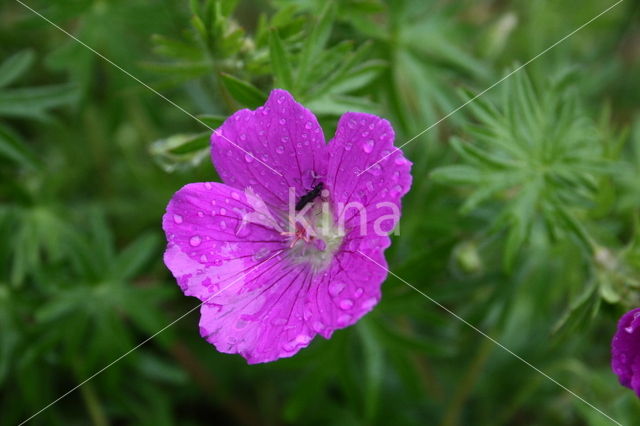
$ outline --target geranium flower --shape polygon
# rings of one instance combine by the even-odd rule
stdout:
[[[618,377],[621,384],[635,391],[640,398],[640,308],[636,308],[626,313],[619,321],[617,330],[612,341],[612,367],[613,371]]]
[[[388,121],[371,114],[347,113],[340,118],[334,138],[327,145],[316,117],[284,90],[273,90],[265,105],[254,111],[244,109],[235,113],[211,136],[212,160],[224,184],[211,182],[188,184],[178,191],[169,202],[162,224],[169,243],[163,259],[185,294],[201,300],[200,334],[221,352],[242,354],[249,363],[267,362],[294,355],[317,335],[329,338],[335,330],[354,324],[377,304],[381,296],[381,285],[386,276],[384,251],[390,244],[389,232],[395,227],[400,215],[400,200],[411,186],[410,163],[393,145],[394,133]]]

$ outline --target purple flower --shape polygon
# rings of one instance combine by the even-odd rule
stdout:
[[[615,334],[612,341],[612,368],[614,372],[618,377],[622,385],[631,389],[640,397],[640,308],[636,308],[623,315],[618,324],[617,332]]]
[[[200,334],[221,352],[242,354],[249,363],[267,362],[294,355],[317,335],[329,338],[334,330],[354,324],[377,304],[381,296],[380,287],[386,276],[384,251],[390,244],[389,232],[396,226],[400,213],[400,199],[411,186],[410,163],[393,145],[394,131],[386,120],[365,113],[346,113],[339,120],[335,136],[327,145],[316,117],[284,90],[273,90],[264,106],[254,111],[244,109],[235,113],[212,135],[212,160],[224,183],[192,183],[181,188],[169,202],[162,224],[169,243],[163,259],[185,294],[201,299]]]

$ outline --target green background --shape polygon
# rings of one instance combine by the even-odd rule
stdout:
[[[272,87],[285,88],[318,115],[326,136],[333,134],[338,117],[345,111],[371,112],[392,121],[399,146],[615,3],[591,0],[467,1],[388,1],[376,0],[314,1],[24,0],[33,8],[195,116],[190,117],[14,0],[1,0],[0,11],[0,425],[20,423],[195,306],[197,299],[184,297],[163,264],[162,214],[171,195],[185,183],[217,180],[207,149],[209,131],[236,109],[261,105]],[[621,313],[640,305],[640,115],[640,2],[626,0],[403,148],[414,164],[412,189],[405,199],[399,234],[386,254],[391,270],[626,426],[640,423],[640,403],[631,390],[621,387],[609,367],[610,341]],[[391,275],[383,285],[383,301],[355,326],[336,332],[330,340],[319,338],[293,358],[249,367],[241,357],[221,354],[199,337],[195,311],[31,420],[34,425],[358,424],[525,425],[606,425],[612,422]]]

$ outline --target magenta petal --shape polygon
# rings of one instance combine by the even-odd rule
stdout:
[[[640,398],[640,308],[636,308],[626,313],[619,321],[617,330],[612,341],[612,367],[613,371],[618,377],[621,384],[635,391]]]
[[[256,208],[256,204],[249,195],[223,184],[217,183],[194,183],[185,186],[176,193],[168,204],[166,213],[163,218],[163,228],[167,236],[168,246],[164,256],[165,263],[174,275],[185,294],[197,297],[203,301],[224,287],[224,285],[257,265],[264,259],[287,248],[285,242],[277,229],[278,225],[267,218],[261,222],[242,220],[251,216]]]
[[[363,316],[374,308],[381,298],[381,285],[387,274],[386,269],[386,263],[381,249],[370,255],[380,266],[358,253],[343,251],[337,254],[333,264],[326,274],[319,275],[305,297],[305,320],[310,329],[326,338],[330,338],[334,331],[354,324]]]
[[[335,136],[329,143],[330,158],[327,182],[333,198],[336,218],[342,218],[348,233],[345,243],[346,248],[353,252],[360,250],[371,256],[389,246],[390,240],[387,235],[396,225],[400,217],[402,196],[410,189],[412,179],[410,174],[411,162],[405,158],[402,152],[393,146],[394,134],[389,122],[373,115],[362,113],[345,113],[339,121]]]
[[[212,134],[212,159],[216,169],[224,182],[239,189],[251,187],[270,205],[287,206],[289,186],[295,188],[297,198],[310,190],[315,180],[326,174],[326,146],[322,131],[314,115],[300,104],[285,90],[276,89],[272,91],[265,105],[253,111],[246,109],[238,111],[226,120],[223,125]]]
[[[266,362],[293,355],[310,343],[315,334],[305,322],[304,299],[311,286],[313,277],[309,268],[291,265],[286,258],[281,256],[265,260],[260,268],[256,268],[254,275],[247,278],[243,286],[234,286],[214,297],[201,307],[200,331],[202,336],[222,353],[240,353],[250,364]]]

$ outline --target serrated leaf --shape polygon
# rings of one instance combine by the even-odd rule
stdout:
[[[222,72],[224,73],[220,73],[221,81],[224,86],[234,98],[236,100],[242,105],[254,109],[264,104],[268,96],[266,95],[250,83],[239,79],[229,74]]]

